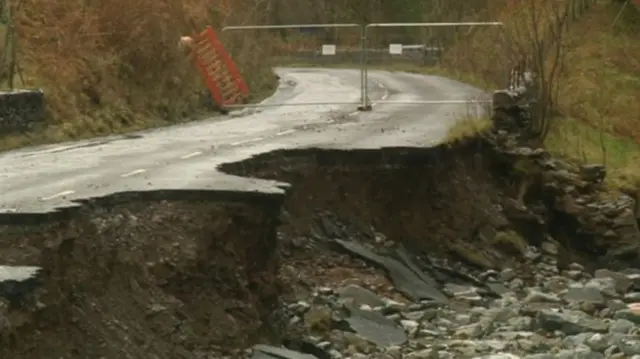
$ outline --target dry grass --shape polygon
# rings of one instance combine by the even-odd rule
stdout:
[[[4,149],[41,142],[49,142],[129,131],[181,121],[204,110],[202,95],[205,89],[197,72],[188,59],[177,49],[178,37],[200,30],[210,24],[216,27],[227,22],[258,22],[257,15],[243,10],[241,19],[228,16],[206,0],[140,0],[136,1],[108,0],[87,3],[81,0],[38,1],[25,0],[15,17],[19,41],[19,60],[25,81],[21,86],[44,88],[50,113],[49,128],[42,133],[15,136],[0,139],[0,148]],[[244,41],[244,51],[236,55],[243,73],[257,96],[275,87],[274,78],[256,43],[249,39]],[[247,8],[245,2],[239,0],[234,6]]]
[[[487,117],[476,118],[474,117],[466,117],[457,121],[456,124],[449,129],[445,138],[442,142],[445,143],[453,143],[458,141],[476,137],[480,134],[484,133],[491,127],[491,119]]]
[[[636,166],[640,158],[640,87],[640,43],[637,39],[637,34],[640,29],[640,14],[630,6],[613,28],[613,22],[620,9],[619,5],[601,2],[590,12],[571,24],[565,41],[566,65],[560,79],[558,109],[562,115],[554,121],[554,126],[546,141],[547,148],[554,154],[563,156],[573,162],[605,163],[609,172],[608,183],[613,187],[633,187],[640,177],[640,167]],[[429,72],[447,76],[485,88],[492,89],[506,85],[506,69],[513,60],[489,44],[494,34],[485,31],[485,36],[475,36],[472,44],[466,43],[450,52],[441,66]],[[518,18],[508,11],[502,14],[510,21]]]

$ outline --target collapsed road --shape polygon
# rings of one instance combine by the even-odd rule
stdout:
[[[581,265],[581,253],[569,253],[564,237],[575,224],[542,217],[513,202],[509,184],[480,140],[433,147],[457,118],[470,112],[468,106],[380,104],[371,113],[352,113],[354,108],[328,105],[277,107],[231,119],[220,119],[142,133],[133,136],[34,148],[6,153],[0,157],[3,213],[0,217],[0,358],[204,358],[307,359],[494,358],[625,358],[640,354],[637,338],[640,317],[624,304],[639,299],[640,274],[632,271],[590,270]],[[279,69],[284,85],[271,101],[323,102],[359,100],[359,73],[348,70]],[[463,99],[480,94],[477,90],[450,80],[402,73],[372,72],[372,100]],[[628,200],[605,204],[617,223],[616,231],[629,221],[619,219]],[[554,188],[576,188],[576,183],[553,183]],[[534,236],[526,239],[520,234],[522,225]]]
[[[239,160],[275,149],[305,147],[377,148],[385,146],[423,145],[442,139],[450,125],[468,111],[467,105],[379,105],[370,113],[355,112],[360,96],[360,72],[349,70],[278,69],[283,85],[270,101],[289,103],[341,103],[354,101],[354,105],[289,106],[270,108],[249,116],[201,122],[151,131],[129,138],[104,139],[15,151],[0,155],[0,175],[1,187],[0,211],[45,211],[68,204],[72,199],[99,196],[115,192],[160,189],[201,189],[278,191],[273,184],[227,176],[216,170],[216,165]],[[438,77],[425,77],[411,74],[371,71],[370,96],[373,103],[379,99],[404,101],[419,100],[465,100],[479,95],[479,91],[454,81]]]

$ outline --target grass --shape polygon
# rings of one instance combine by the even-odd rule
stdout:
[[[576,164],[593,163],[606,164],[608,172],[607,184],[614,188],[625,188],[634,187],[640,177],[640,168],[637,164],[640,159],[640,145],[633,137],[621,136],[604,128],[599,128],[584,120],[570,117],[560,117],[553,119],[554,124],[545,142],[545,146],[549,152]],[[473,132],[479,133],[488,127],[487,119],[479,119],[480,123],[476,124],[470,119],[463,119],[450,129],[447,140],[453,140],[472,136]],[[471,76],[441,68],[419,71],[423,73],[436,74],[448,77],[483,88],[491,89],[496,87],[488,86],[476,77]],[[611,121],[609,118],[604,121]]]
[[[596,125],[603,122],[612,123],[617,119],[594,117],[599,116],[596,111],[590,120],[568,116],[555,119],[553,128],[545,142],[546,148],[553,154],[564,158],[575,164],[590,163],[601,163],[606,165],[608,169],[607,184],[614,188],[631,188],[635,186],[640,175],[640,169],[637,165],[640,160],[640,146],[632,136],[620,136],[611,126],[605,127]],[[424,67],[408,64],[389,64],[369,67],[375,69],[443,76],[489,90],[497,89],[497,85],[489,85],[483,78],[470,72],[456,71],[446,67]],[[443,142],[447,143],[474,136],[491,126],[488,118],[467,117],[459,120],[449,131]],[[579,62],[566,76],[564,81],[579,81],[583,64]],[[633,107],[640,101],[629,101],[616,108],[621,113],[628,112],[633,117]],[[601,86],[612,86],[619,83],[617,77],[600,77]],[[629,95],[629,87],[622,86],[624,93],[610,92],[602,101],[609,101],[614,94],[626,99]],[[582,91],[564,92],[560,98],[579,98],[587,93],[583,87]],[[321,65],[290,61],[286,65],[298,67],[317,67]],[[354,68],[354,64],[335,64],[321,66],[336,68]],[[620,75],[633,84],[634,76],[630,74]],[[593,101],[584,103],[582,107],[595,106]],[[575,55],[571,54],[570,58],[575,60]],[[622,116],[618,121],[626,119]]]
[[[179,37],[199,31],[209,24],[239,23],[243,21],[255,23],[259,15],[250,11],[223,13],[207,0],[186,0],[177,2],[168,0],[141,0],[133,2],[121,0],[106,0],[78,6],[76,0],[62,0],[43,3],[37,0],[23,0],[20,10],[14,11],[19,44],[19,62],[25,82],[17,84],[22,87],[41,88],[45,91],[48,114],[46,129],[39,132],[0,137],[0,151],[29,145],[64,141],[133,131],[172,124],[201,117],[208,111],[203,95],[206,89],[191,61],[177,47]],[[236,49],[235,58],[256,99],[261,98],[275,89],[276,81],[270,67],[263,61],[266,49],[256,46],[261,38],[254,37],[224,44]],[[240,0],[233,5],[246,9],[249,2]],[[0,69],[0,83],[6,83],[6,73]]]
[[[565,40],[566,66],[559,80],[560,87],[557,108],[562,115],[556,118],[545,145],[550,152],[574,163],[601,163],[606,165],[608,170],[607,184],[612,188],[635,188],[640,178],[640,168],[637,164],[640,159],[640,63],[640,43],[636,35],[640,30],[640,15],[637,9],[628,6],[614,25],[614,21],[620,12],[620,5],[608,2],[600,2],[593,10],[571,24]],[[429,70],[419,71],[446,76],[484,88],[493,89],[500,85],[491,71],[496,65],[496,57],[490,52],[501,53],[485,43],[475,44],[465,44],[450,54],[448,66]],[[461,121],[460,129],[454,128],[452,134],[469,132],[469,126]]]
[[[478,118],[462,118],[453,126],[449,129],[446,136],[441,143],[451,143],[475,137],[482,133],[486,132],[491,126],[491,119],[487,117],[482,117]]]

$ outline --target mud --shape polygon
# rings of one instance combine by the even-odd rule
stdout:
[[[494,262],[507,266],[512,261],[500,251],[493,250],[492,245],[478,238],[478,231],[484,228],[499,230],[509,227],[510,223],[502,212],[506,185],[484,152],[491,152],[479,139],[450,146],[441,146],[427,149],[415,148],[388,148],[377,150],[331,150],[315,149],[277,151],[257,156],[247,161],[223,165],[222,170],[239,175],[278,180],[293,184],[284,204],[288,219],[279,230],[290,236],[312,236],[320,213],[330,212],[339,218],[360,228],[375,228],[393,240],[423,254],[458,255],[468,260],[472,250],[476,264],[481,267],[494,267]]]
[[[516,233],[505,213],[514,191],[480,139],[427,149],[409,148],[346,151],[313,149],[277,151],[221,166],[221,170],[238,175],[280,180],[293,184],[286,195],[169,191],[121,194],[87,201],[77,207],[46,215],[24,214],[0,214],[0,265],[37,266],[43,269],[29,289],[0,298],[0,358],[202,358],[244,358],[243,349],[255,343],[278,343],[287,337],[275,311],[281,299],[329,283],[362,283],[387,293],[390,298],[402,300],[382,272],[346,254],[318,244],[317,238],[349,239],[354,234],[376,243],[402,244],[413,256],[436,258],[450,267],[462,262],[478,269],[506,267],[519,268],[528,243]]]
[[[151,192],[126,194],[91,200],[79,208],[69,209],[46,216],[23,214],[3,217],[5,224],[1,228],[0,256],[4,265],[35,265],[43,268],[41,285],[12,305],[6,300],[0,311],[3,321],[0,358],[189,358],[224,353],[230,348],[244,347],[258,336],[269,335],[262,323],[277,303],[279,288],[275,273],[279,265],[275,249],[277,219],[282,198],[262,195],[198,192]]]

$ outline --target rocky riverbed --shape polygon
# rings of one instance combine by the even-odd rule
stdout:
[[[235,175],[290,183],[285,194],[212,191],[150,191],[118,194],[86,200],[76,206],[45,214],[5,213],[0,216],[0,358],[131,359],[365,359],[435,358],[440,359],[640,358],[640,316],[629,305],[640,301],[640,212],[638,192],[614,193],[605,188],[605,166],[569,163],[553,157],[527,135],[530,117],[529,105],[507,90],[497,95],[493,129],[479,137],[429,148],[392,148],[348,151],[313,149],[279,150],[220,166],[221,170]]]
[[[625,194],[607,192],[603,185],[606,174],[605,166],[585,164],[577,166],[552,157],[527,135],[531,122],[530,106],[524,92],[498,91],[494,99],[494,126],[485,136],[493,152],[484,155],[495,160],[492,170],[499,169],[512,185],[512,190],[492,192],[490,187],[469,187],[462,179],[475,176],[465,171],[447,177],[455,179],[458,190],[430,193],[428,202],[436,202],[444,192],[449,201],[419,213],[442,213],[442,207],[455,209],[439,220],[455,224],[446,228],[457,229],[454,236],[442,236],[442,229],[425,235],[398,229],[394,234],[404,238],[389,238],[373,229],[354,233],[352,224],[322,218],[321,230],[312,231],[313,236],[290,239],[282,233],[280,241],[289,245],[285,280],[293,290],[293,295],[282,303],[275,316],[285,339],[282,346],[257,345],[243,352],[246,358],[263,359],[640,359],[640,310],[632,304],[640,302],[640,268],[634,268],[640,254],[640,231],[638,227],[638,199]],[[262,177],[281,178],[272,174],[277,171],[260,165],[253,170]],[[456,207],[454,203],[467,196],[468,206]],[[439,172],[436,167],[429,169],[423,177]],[[449,252],[436,253],[438,247],[449,247]],[[491,193],[491,201],[480,200],[485,193]],[[454,243],[461,238],[467,238],[463,247]],[[459,188],[476,188],[465,195]],[[442,183],[424,185],[426,187],[445,187]],[[383,218],[376,221],[395,229]],[[472,214],[463,221],[458,220],[465,214]],[[422,224],[433,216],[424,215]],[[403,248],[409,243],[419,248]],[[297,216],[306,210],[299,206]]]
[[[559,250],[554,242],[544,242],[538,247],[529,246],[525,265],[520,268],[505,268],[501,270],[478,271],[453,262],[435,264],[435,258],[421,260],[421,269],[417,262],[403,261],[381,233],[377,241],[358,240],[358,236],[347,241],[326,238],[289,241],[292,250],[288,261],[291,266],[285,275],[295,290],[274,315],[279,320],[286,339],[283,346],[257,345],[243,353],[247,358],[310,359],[402,359],[406,358],[421,359],[589,359],[640,358],[640,314],[629,309],[629,304],[640,301],[640,268],[618,272],[602,268],[591,272],[575,262],[559,270]],[[315,253],[319,260],[305,262],[294,260]],[[380,256],[378,262],[363,258],[362,251]],[[421,286],[431,290],[418,295],[411,292]],[[348,276],[329,275],[341,271]],[[383,261],[395,262],[395,267]]]

